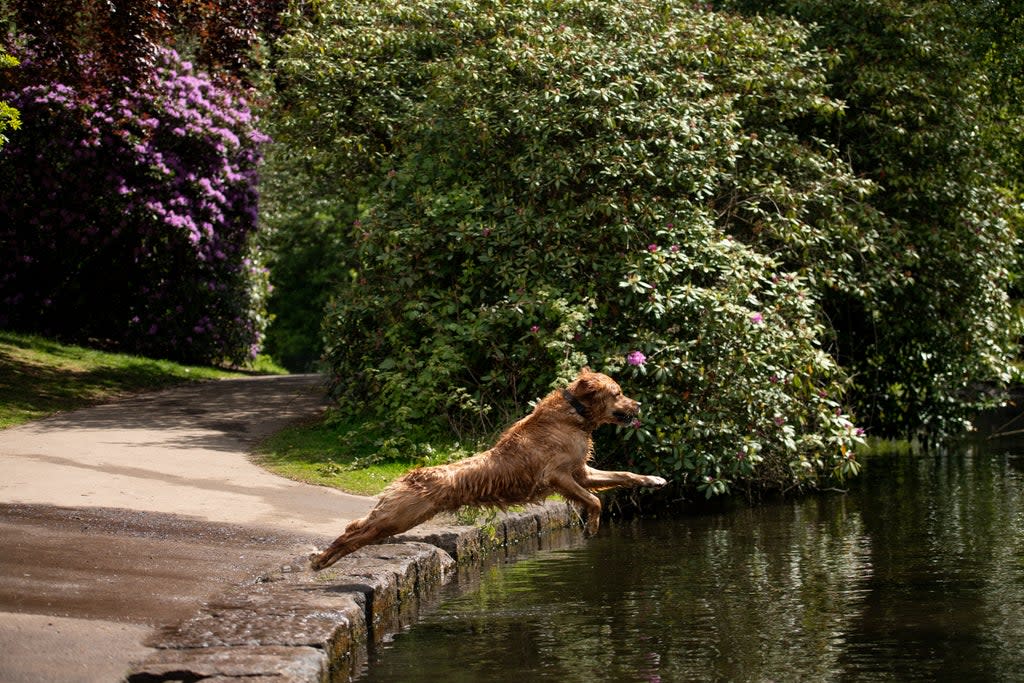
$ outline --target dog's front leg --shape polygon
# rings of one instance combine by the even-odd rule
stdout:
[[[552,480],[552,488],[567,498],[584,506],[587,511],[587,520],[585,528],[587,535],[594,535],[598,531],[600,523],[600,517],[602,506],[599,498],[579,484],[569,473],[558,473]]]
[[[666,485],[667,481],[663,478],[658,476],[639,475],[634,473],[623,471],[602,471],[586,466],[583,479],[579,482],[585,489],[598,490],[624,486],[641,486],[655,488],[659,488]]]

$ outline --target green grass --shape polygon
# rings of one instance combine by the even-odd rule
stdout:
[[[392,481],[413,467],[451,462],[472,453],[456,442],[443,443],[439,446],[388,437],[373,422],[340,418],[337,414],[330,413],[316,421],[288,428],[264,441],[257,449],[257,461],[266,468],[283,476],[304,482],[332,487],[360,495],[376,495]]]
[[[46,416],[108,401],[133,393],[158,389],[181,383],[241,376],[242,372],[210,367],[187,366],[167,361],[105,352],[82,347],[62,344],[42,337],[0,331],[0,430]],[[270,374],[284,371],[262,361],[251,372]]]

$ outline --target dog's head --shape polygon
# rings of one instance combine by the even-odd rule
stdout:
[[[639,415],[640,402],[625,396],[616,382],[605,374],[594,372],[584,367],[579,376],[569,384],[568,391],[585,409],[586,417],[596,425],[607,424],[629,424]]]

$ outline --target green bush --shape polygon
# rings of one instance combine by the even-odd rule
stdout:
[[[439,424],[461,436],[487,434],[529,410],[530,403],[587,364],[617,376],[627,392],[645,403],[642,419],[602,456],[717,494],[733,483],[785,488],[857,471],[851,448],[861,437],[840,407],[844,377],[822,345],[827,338],[816,293],[820,281],[855,289],[856,255],[873,248],[872,216],[860,203],[871,187],[853,177],[832,146],[793,133],[805,119],[836,117],[841,108],[824,96],[825,55],[804,49],[805,33],[792,22],[737,18],[668,3],[567,0],[373,2],[328,7],[296,25],[279,47],[282,109],[274,138],[332,140],[335,156],[308,151],[309,187],[323,187],[352,163],[340,186],[361,191],[361,213],[347,231],[351,248],[325,322],[327,353],[338,398],[349,410],[367,409],[400,428]]]
[[[12,107],[6,102],[0,100],[0,149],[6,143],[8,138],[4,132],[6,130],[17,130],[20,126],[20,118],[18,110]],[[10,55],[0,46],[0,70],[14,67],[18,65],[18,61]]]
[[[945,0],[910,2],[903,0],[727,0],[719,4],[756,13],[785,15],[812,26],[809,44],[837,55],[828,70],[829,93],[846,104],[845,117],[805,122],[803,134],[833,141],[858,175],[872,180],[878,188],[866,202],[879,217],[877,247],[855,263],[859,281],[876,283],[872,289],[829,288],[824,290],[823,305],[837,333],[837,356],[854,380],[849,398],[863,424],[874,434],[885,436],[940,435],[961,431],[976,411],[1000,398],[999,385],[1010,379],[1008,360],[1013,357],[1020,326],[1006,295],[1017,241],[1012,224],[1021,220],[999,188],[1013,184],[1015,129],[989,98],[990,86],[1010,88],[1012,81],[989,84],[984,72],[1012,64],[1012,58],[993,67],[972,56],[971,22],[957,15],[974,11],[992,21],[991,8],[978,9]]]

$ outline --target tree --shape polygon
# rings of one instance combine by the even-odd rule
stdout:
[[[201,0],[105,0],[49,0],[45,3],[26,0],[0,0],[0,19],[6,20],[33,57],[27,68],[40,73],[35,80],[54,80],[76,87],[103,88],[147,78],[161,62],[161,49],[178,46],[183,53],[190,53],[199,66],[216,77],[246,81],[260,58],[259,46],[279,30],[278,18],[286,3],[282,0]]]
[[[30,124],[0,159],[0,173],[9,179],[0,200],[5,219],[4,272],[0,287],[4,323],[149,353],[200,361],[244,360],[257,350],[265,324],[266,273],[251,237],[257,223],[256,169],[264,140],[242,96],[263,37],[273,33],[282,2],[158,2],[154,0],[59,0],[42,4],[15,0],[0,6],[10,48],[27,56],[17,76],[3,85],[31,114]],[[216,75],[200,72],[165,46],[179,44]]]

